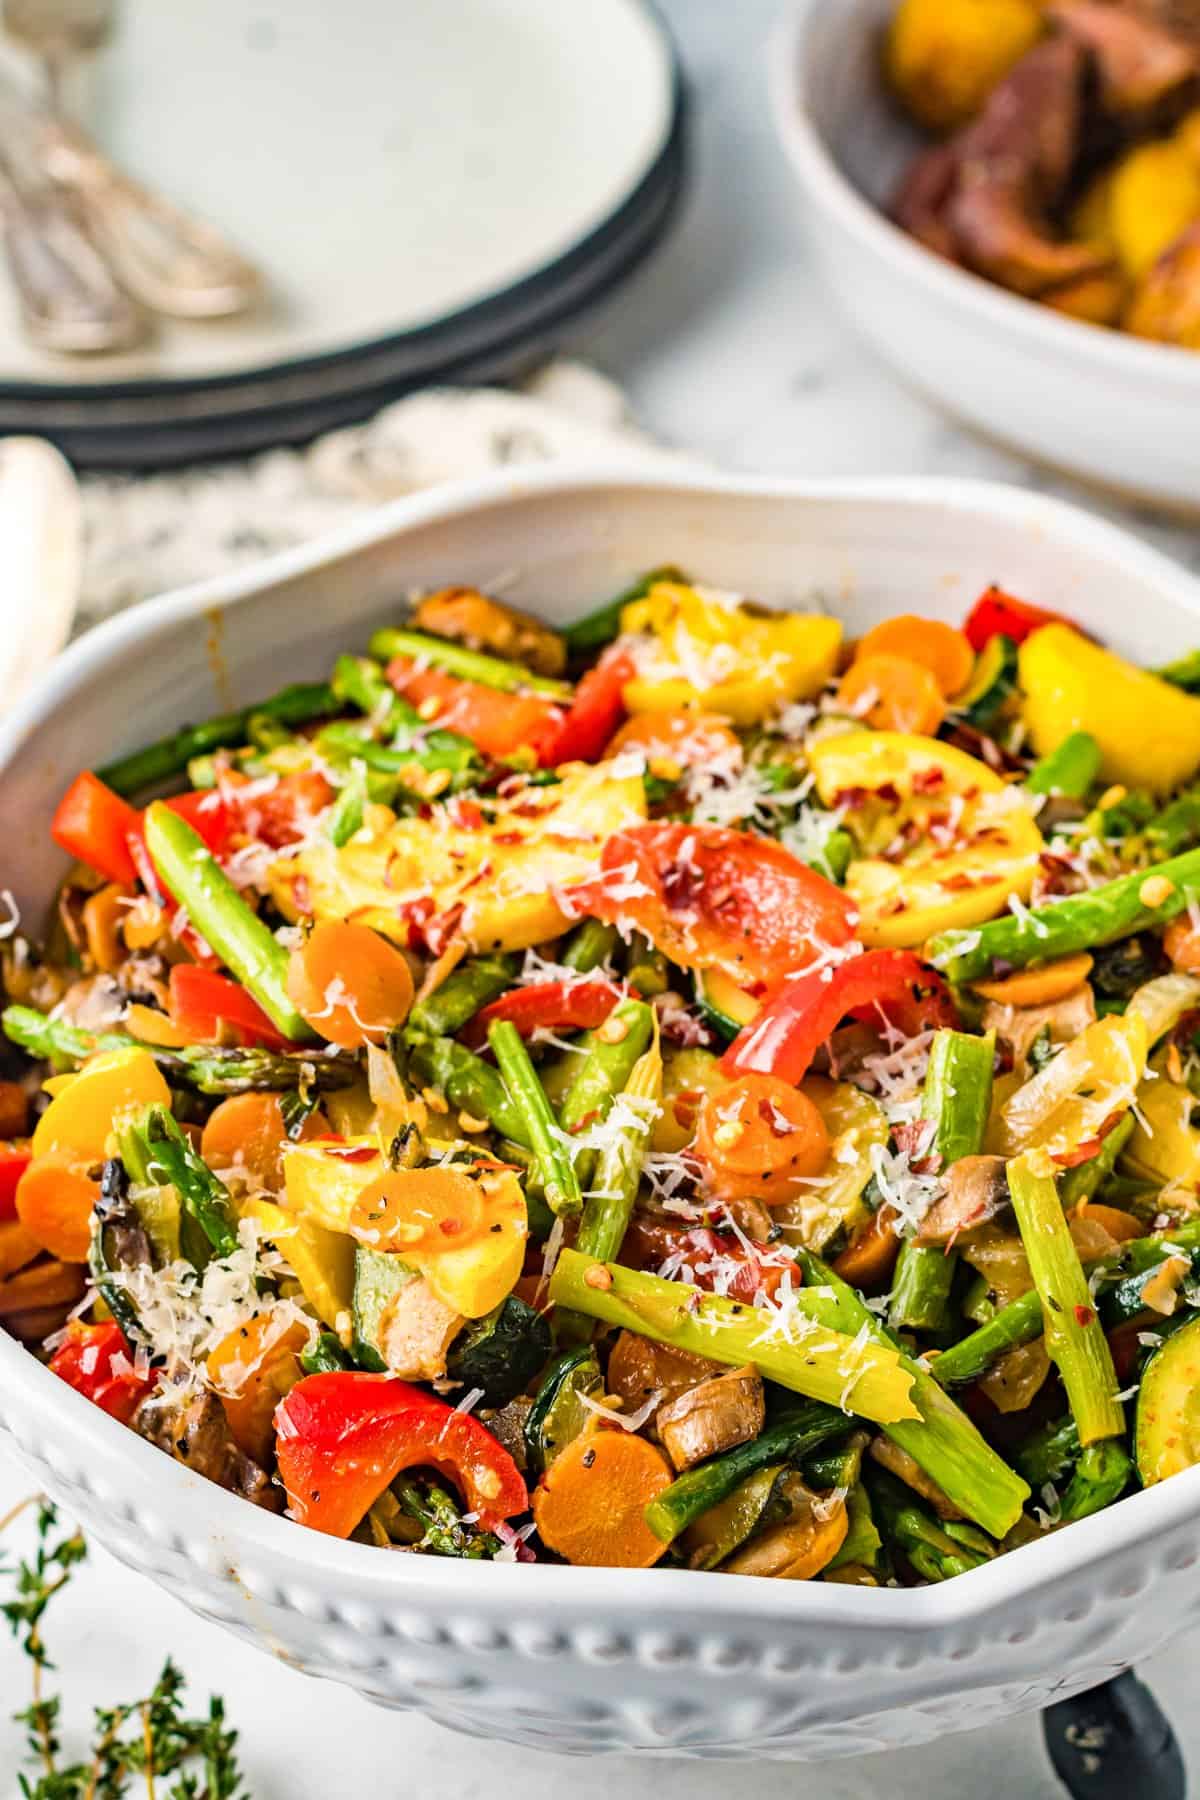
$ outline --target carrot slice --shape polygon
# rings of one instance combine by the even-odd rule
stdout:
[[[274,1194],[283,1187],[282,1155],[289,1138],[277,1094],[251,1092],[226,1098],[213,1111],[203,1129],[199,1151],[207,1164],[222,1174],[231,1169],[243,1174],[249,1183]],[[328,1134],[328,1121],[317,1111],[305,1120],[297,1141]]]
[[[1038,967],[1024,968],[1004,978],[975,983],[975,991],[988,1000],[1017,1007],[1032,1007],[1052,1004],[1073,992],[1086,980],[1093,965],[1093,958],[1084,951],[1052,961]]]
[[[609,742],[605,754],[610,757],[632,749],[640,750],[647,758],[680,765],[708,764],[717,759],[724,763],[740,761],[742,750],[740,742],[724,717],[696,710],[679,709],[652,711],[636,714],[624,723]]]
[[[942,695],[948,698],[960,693],[968,684],[974,667],[974,652],[964,633],[942,622],[913,615],[896,615],[883,621],[866,633],[857,646],[856,661],[880,655],[895,656],[923,666],[934,676]]]
[[[1167,955],[1175,968],[1187,973],[1200,973],[1200,929],[1192,924],[1189,915],[1185,914],[1171,922],[1164,933],[1163,944]]]
[[[19,1221],[42,1248],[66,1263],[84,1263],[88,1258],[91,1214],[101,1188],[75,1160],[73,1151],[51,1151],[36,1158],[19,1180],[16,1196],[16,1208]]]
[[[945,714],[945,703],[937,680],[929,670],[920,664],[899,656],[881,654],[857,658],[839,685],[838,696],[842,705],[855,712],[865,707],[867,722],[876,729],[931,736],[935,734]]]
[[[647,1568],[659,1560],[668,1548],[646,1525],[643,1511],[675,1478],[664,1455],[646,1440],[618,1428],[604,1427],[577,1436],[555,1459],[532,1499],[533,1516],[545,1545],[574,1565],[622,1568]]]
[[[36,1263],[0,1281],[0,1318],[7,1322],[53,1311],[57,1315],[52,1323],[62,1323],[62,1308],[70,1307],[84,1292],[84,1271],[62,1260],[49,1260]]]
[[[413,1003],[414,983],[403,954],[369,927],[353,922],[329,920],[318,923],[289,961],[288,997],[318,1034],[345,1049],[357,1049],[369,1042],[381,1044],[392,1027],[403,1023]]]
[[[268,1464],[275,1443],[274,1416],[277,1405],[304,1373],[298,1360],[312,1333],[300,1319],[284,1324],[270,1313],[258,1315],[230,1332],[207,1356],[207,1374],[220,1399],[232,1434],[239,1447],[262,1466]]]
[[[713,1190],[724,1199],[756,1198],[768,1205],[780,1203],[793,1195],[798,1181],[819,1173],[829,1153],[829,1135],[817,1107],[799,1090],[775,1076],[753,1073],[743,1075],[718,1092],[706,1094],[700,1106],[696,1136],[696,1151],[707,1169]]]
[[[41,1245],[18,1219],[11,1219],[0,1222],[0,1278],[6,1277],[27,1266],[41,1253]]]
[[[893,1229],[895,1210],[886,1202],[866,1221],[855,1230],[847,1247],[834,1261],[833,1268],[842,1279],[868,1293],[883,1291],[890,1282],[902,1242]]]

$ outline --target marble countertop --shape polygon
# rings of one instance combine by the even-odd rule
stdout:
[[[1200,569],[1200,535],[1085,495],[964,433],[900,386],[846,330],[818,285],[805,253],[797,193],[771,139],[764,92],[765,41],[777,0],[659,0],[680,40],[693,97],[694,165],[691,190],[671,240],[598,321],[575,331],[563,348],[598,365],[625,387],[641,420],[653,432],[730,468],[800,474],[955,473],[1016,481],[1066,493],[1132,524],[1168,551]],[[293,1673],[202,1621],[98,1552],[51,1616],[49,1637],[67,1702],[66,1750],[83,1709],[145,1691],[168,1648],[187,1673],[196,1696],[219,1690],[241,1732],[247,1779],[254,1800],[389,1800],[414,1794],[457,1800],[519,1792],[543,1800],[569,1789],[575,1800],[601,1800],[618,1787],[631,1800],[724,1800],[732,1775],[720,1765],[623,1759],[583,1762],[457,1738],[419,1719],[372,1711],[357,1696]],[[1037,1720],[1024,1718],[917,1750],[812,1768],[742,1763],[735,1774],[739,1800],[811,1794],[830,1800],[867,1800],[883,1789],[897,1800],[1048,1799],[1061,1792],[1042,1755]],[[1192,1702],[1189,1651],[1200,1651],[1200,1633],[1143,1669],[1200,1768],[1200,1719]],[[14,1651],[0,1648],[6,1702],[0,1720],[0,1800],[15,1798],[20,1735],[6,1717],[22,1700],[23,1669]],[[29,1490],[21,1471],[0,1460],[0,1516]]]

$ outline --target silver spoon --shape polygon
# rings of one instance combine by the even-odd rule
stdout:
[[[184,318],[214,318],[242,312],[262,296],[262,280],[258,270],[213,227],[155,193],[114,165],[84,130],[66,116],[61,103],[69,67],[107,41],[113,19],[114,0],[2,0],[4,27],[39,58],[45,74],[51,110],[30,109],[29,119],[36,150],[50,177],[77,200],[85,225],[118,278],[133,296],[156,312]]]

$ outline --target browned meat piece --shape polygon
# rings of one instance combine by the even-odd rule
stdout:
[[[960,1158],[946,1173],[946,1192],[928,1211],[919,1229],[917,1241],[924,1245],[942,1245],[961,1242],[1010,1206],[1005,1160],[998,1156],[977,1155]]]
[[[928,149],[911,164],[905,175],[893,206],[893,214],[897,223],[934,253],[950,261],[957,261],[957,243],[946,216],[957,182],[959,159],[954,144],[941,144]]]
[[[472,588],[445,588],[422,598],[414,611],[413,622],[416,629],[463,643],[470,648],[522,663],[537,673],[550,676],[561,675],[567,661],[564,640],[536,618],[493,599]]]
[[[677,1471],[684,1471],[712,1456],[755,1438],[763,1428],[765,1413],[763,1382],[756,1368],[748,1366],[700,1383],[657,1411],[656,1422],[658,1433]]]
[[[1200,73],[1200,45],[1159,22],[1106,0],[1053,0],[1048,9],[1051,18],[1090,55],[1099,78],[1101,100],[1106,110],[1118,115],[1151,111],[1188,94]]]
[[[266,1472],[235,1445],[221,1402],[211,1390],[205,1390],[178,1404],[152,1396],[142,1403],[134,1417],[134,1428],[145,1438],[195,1472],[256,1505],[273,1512],[283,1511],[283,1496]]]

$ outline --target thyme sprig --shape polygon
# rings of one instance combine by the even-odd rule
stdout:
[[[14,1569],[0,1562],[0,1571],[14,1576],[14,1594],[0,1610],[32,1665],[32,1698],[29,1706],[14,1716],[26,1729],[29,1760],[40,1772],[18,1777],[23,1800],[123,1800],[135,1782],[149,1800],[249,1800],[236,1758],[236,1732],[226,1725],[222,1700],[212,1696],[206,1714],[189,1718],[184,1709],[184,1676],[168,1657],[152,1690],[142,1698],[113,1708],[95,1708],[90,1753],[84,1760],[63,1767],[59,1734],[61,1698],[45,1694],[45,1676],[53,1670],[41,1626],[49,1605],[87,1555],[86,1541],[79,1529],[61,1532],[55,1507],[43,1498],[37,1501],[36,1545],[31,1559],[20,1560]],[[2,1530],[32,1502],[24,1502],[0,1522]],[[168,1789],[157,1784],[176,1776]]]

